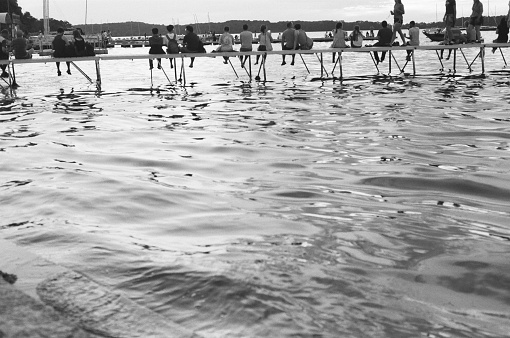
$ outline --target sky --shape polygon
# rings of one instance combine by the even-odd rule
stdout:
[[[60,20],[64,20],[76,25],[85,23],[92,24],[105,24],[115,22],[136,21],[155,24],[186,24],[198,22],[221,22],[229,20],[243,20],[296,21],[303,20],[310,21],[331,20],[358,21],[379,21],[391,19],[389,11],[393,8],[394,0],[259,0],[255,1],[229,0],[109,0],[50,0],[50,17]],[[429,22],[443,19],[445,6],[445,1],[425,0],[402,0],[405,7],[404,21]],[[509,7],[509,0],[482,0],[484,7],[484,15],[507,15]],[[17,0],[20,7],[36,18],[43,18],[43,0]],[[473,0],[457,0],[457,10],[458,16],[470,16]]]

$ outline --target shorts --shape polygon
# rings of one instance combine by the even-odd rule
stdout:
[[[259,45],[257,50],[260,51],[267,51],[267,47],[264,45]]]
[[[240,50],[240,52],[249,52],[253,50],[254,49],[250,48],[241,47]]]
[[[294,48],[292,47],[288,47],[285,45],[283,45],[282,48],[282,50],[294,50]]]
[[[483,17],[478,18],[474,17],[471,17],[470,20],[470,25],[475,26],[479,26],[483,25]]]

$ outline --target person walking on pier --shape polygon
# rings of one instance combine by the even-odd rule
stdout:
[[[177,35],[174,30],[174,26],[169,24],[166,28],[168,32],[165,36],[167,49],[167,54],[178,54],[179,52],[179,48],[177,40]],[[170,65],[172,69],[174,66],[173,61],[175,60],[171,59],[170,60]]]
[[[445,40],[445,44],[453,44],[454,39],[452,29],[455,25],[456,19],[456,0],[446,0],[445,7],[446,5],[446,12],[445,10],[444,20],[446,29]]]
[[[388,26],[387,21],[382,21],[381,26],[382,24],[382,29],[378,30],[377,36],[378,42],[377,42],[372,46],[375,47],[382,47],[391,46],[392,37],[392,33],[393,34],[391,29],[386,26]],[[384,61],[387,51],[382,51],[382,55],[380,60],[377,51],[374,51],[374,57],[377,65],[378,64]]]
[[[294,49],[296,50],[300,49],[301,50],[311,50],[313,47],[313,40],[307,36],[306,32],[302,29],[300,24],[296,24],[295,27],[295,34]]]
[[[394,44],[393,43],[396,38],[398,32],[402,40],[402,44],[404,45],[406,44],[405,37],[403,33],[401,28],[403,24],[403,14],[405,14],[404,5],[403,5],[401,0],[395,0],[394,10],[389,12],[394,16],[394,21],[393,32],[391,40],[391,44]]]
[[[7,29],[5,29],[1,31],[0,38],[0,60],[9,60],[9,47],[8,43],[9,43],[8,37],[9,33]],[[0,76],[3,77],[9,77],[9,75],[6,71],[7,66],[8,65],[4,64],[0,66],[2,72]]]
[[[261,25],[260,29],[259,40],[259,46],[257,50],[260,51],[272,51],[273,49],[272,44],[273,40],[270,31],[267,30],[267,26],[265,25]],[[261,55],[257,55],[255,65],[257,65],[259,61]],[[264,61],[267,55],[265,53],[264,56]]]
[[[183,39],[183,46],[181,49],[181,53],[206,53],[202,42],[196,33],[193,32],[193,28],[191,25],[187,25],[185,31],[185,35]],[[191,62],[189,66],[191,68],[193,68],[195,58],[191,56]]]
[[[67,57],[67,49],[70,44],[69,40],[64,36],[64,30],[61,26],[57,30],[57,34],[52,42],[53,53],[53,57],[60,58]],[[60,62],[56,62],[57,70],[57,75],[61,77]],[[70,62],[66,62],[67,68],[67,73],[71,76],[70,66]]]
[[[483,5],[480,0],[474,0],[472,8],[472,13],[470,17],[470,21],[469,23],[470,29],[474,28],[475,32],[475,38],[476,42],[480,42],[481,38],[480,28],[483,23]]]
[[[165,54],[165,53],[163,49],[164,42],[163,38],[159,35],[159,31],[158,28],[152,28],[152,36],[148,38],[150,48],[149,53],[150,54]],[[157,60],[158,64],[156,68],[161,69],[161,58],[158,58]],[[153,60],[149,58],[149,64],[151,71],[153,68]]]
[[[293,50],[294,48],[295,36],[295,30],[292,22],[288,22],[286,30],[282,33],[282,38],[281,42],[282,50]],[[282,66],[286,64],[286,55],[282,53]],[[292,58],[291,65],[295,65],[295,54],[292,54]]]
[[[253,36],[252,32],[247,29],[249,28],[247,24],[243,24],[243,30],[240,34],[240,44],[241,42],[240,52],[251,52],[253,48]],[[240,56],[241,63],[241,67],[245,68],[244,67],[245,63],[248,58],[248,55],[243,56]]]

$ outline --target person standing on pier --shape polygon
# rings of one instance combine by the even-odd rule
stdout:
[[[64,30],[61,26],[57,30],[57,34],[52,42],[53,53],[53,57],[60,58],[66,57],[68,56],[66,52],[67,48],[70,44],[69,40],[64,36]],[[60,62],[56,62],[57,70],[57,75],[61,77]],[[66,62],[67,68],[67,73],[71,76],[70,66],[70,62]]]
[[[191,25],[187,25],[185,31],[185,35],[183,39],[183,46],[181,49],[181,53],[206,53],[202,42],[196,33],[193,32],[193,28]],[[193,68],[195,58],[191,56],[191,62],[189,66],[191,68]]]
[[[152,35],[149,39],[149,45],[150,47],[149,54],[165,54],[163,47],[164,42],[162,37],[159,35],[159,31],[158,28],[152,28]],[[158,63],[157,68],[161,70],[161,58],[157,58]],[[151,71],[153,68],[153,60],[149,58],[149,64]]]
[[[179,52],[179,48],[177,40],[177,36],[174,30],[174,26],[173,25],[169,25],[166,27],[168,32],[165,36],[167,48],[167,54],[178,54]],[[170,65],[172,69],[174,67],[173,63],[174,59],[170,59]]]
[[[0,60],[8,60],[9,58],[9,47],[8,43],[9,43],[8,37],[9,33],[7,29],[5,29],[1,31],[0,38]],[[0,76],[3,77],[9,77],[9,75],[6,71],[7,66],[6,64],[4,65],[0,65],[2,72]]]
[[[388,26],[387,21],[382,21],[381,26],[382,24],[382,29],[378,30],[377,36],[378,42],[377,42],[372,46],[375,47],[382,47],[391,46],[392,37],[392,33],[393,34],[391,29],[386,26]],[[387,52],[383,50],[382,55],[380,60],[377,51],[374,51],[374,57],[377,65],[378,64],[384,61]]]
[[[472,8],[472,15],[471,13],[469,25],[475,29],[475,36],[476,42],[480,42],[481,38],[480,28],[483,23],[483,5],[480,0],[474,0]]]
[[[403,5],[401,0],[395,0],[394,10],[389,12],[394,16],[394,21],[393,32],[391,40],[391,44],[394,44],[393,43],[396,38],[398,32],[402,40],[402,44],[404,45],[406,44],[405,37],[403,33],[401,28],[403,24],[403,14],[405,14],[404,5]]]
[[[251,52],[253,48],[252,43],[253,45],[253,36],[252,32],[247,29],[249,28],[247,24],[243,24],[243,30],[240,34],[240,41],[241,43],[240,52]],[[246,56],[240,56],[241,63],[241,67],[245,68],[244,67],[245,63],[248,58],[248,55],[244,55]]]
[[[445,40],[445,44],[453,44],[454,39],[452,29],[455,25],[456,19],[456,0],[446,0],[445,7],[446,5],[446,9],[443,21],[444,20],[446,28]]]
[[[281,39],[282,50],[293,50],[294,48],[295,36],[294,37],[295,31],[295,30],[292,22],[288,22],[286,30],[282,33],[282,41]],[[282,53],[282,66],[286,64],[286,55]],[[292,54],[292,58],[291,65],[295,65],[295,54]]]
[[[260,51],[272,51],[273,49],[272,44],[273,40],[270,31],[267,30],[267,26],[265,25],[261,25],[260,29],[259,40],[259,46],[257,50]],[[255,65],[257,65],[259,61],[261,55],[257,55]],[[264,61],[267,55],[265,53],[264,56]]]

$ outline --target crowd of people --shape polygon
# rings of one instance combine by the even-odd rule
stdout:
[[[466,30],[463,34],[460,29],[455,27],[457,17],[456,0],[445,0],[445,13],[443,19],[445,24],[444,43],[448,45],[481,41],[480,28],[483,23],[483,5],[480,0],[473,0],[472,11],[470,19],[465,26]],[[157,28],[152,28],[152,35],[149,39],[150,54],[205,53],[204,43],[193,30],[191,25],[186,26],[184,38],[180,47],[174,25],[168,25],[166,34],[162,36]],[[402,41],[402,45],[420,46],[419,30],[414,21],[409,21],[409,38],[402,33],[405,10],[402,0],[394,0],[395,4],[390,13],[393,17],[393,27],[391,28],[386,20],[381,22],[381,27],[375,36],[376,42],[372,47],[389,47],[401,44],[396,41],[398,35]],[[67,39],[64,35],[64,30],[60,27],[52,43],[55,57],[85,56],[88,52],[85,41],[79,29],[74,31],[72,40]],[[284,32],[279,35],[282,50],[309,50],[313,48],[313,41],[307,34],[300,24],[289,22]],[[3,30],[0,35],[0,59],[8,59],[10,51],[18,59],[30,59],[32,55],[28,40],[23,36],[23,32],[18,31],[14,39],[9,42],[7,30]],[[364,35],[357,24],[349,35],[343,29],[343,22],[338,22],[333,31],[331,48],[359,48],[363,46]],[[213,52],[233,52],[237,37],[233,37],[227,25],[219,39],[219,46]],[[273,51],[273,39],[270,31],[266,25],[261,25],[258,37],[258,46],[257,51]],[[239,36],[241,52],[252,51],[253,35],[246,23]],[[501,20],[497,28],[498,36],[494,43],[507,43],[510,24],[510,8],[509,15]],[[376,64],[384,61],[387,51],[382,51],[381,58],[375,50],[374,55]],[[107,32],[102,32],[103,43],[112,36]],[[1,65],[2,77],[9,76],[5,71],[6,65]],[[243,68],[247,59],[247,55],[240,58]],[[286,65],[286,55],[282,54],[282,65]],[[60,64],[57,62],[57,75],[61,75]],[[295,64],[295,54],[290,54],[292,59],[291,66]],[[189,67],[193,67],[196,58],[192,57]],[[149,68],[153,69],[153,60],[149,60]],[[261,55],[257,55],[255,64],[259,63]],[[409,50],[407,57],[408,61],[413,51]],[[228,63],[228,57],[224,55],[224,63]],[[67,73],[71,73],[68,61],[67,66]],[[158,68],[161,68],[161,59],[158,59]],[[174,67],[173,60],[170,60],[171,67]],[[373,32],[368,36],[374,36]]]

